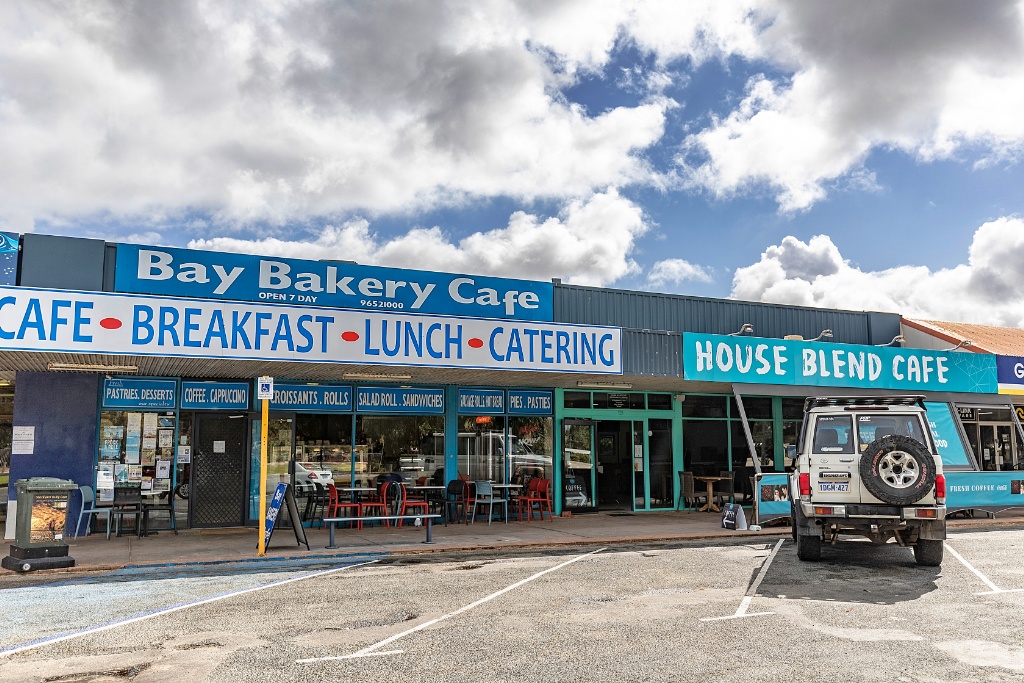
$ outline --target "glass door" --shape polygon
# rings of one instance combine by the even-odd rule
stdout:
[[[562,450],[563,474],[562,481],[563,509],[571,511],[596,511],[594,496],[596,483],[595,450],[595,422],[586,420],[563,419]]]
[[[290,416],[284,417],[271,415],[268,424],[266,491],[268,504],[279,482],[292,483],[289,465],[293,451],[294,431],[294,419]],[[247,520],[251,523],[257,523],[259,515],[259,478],[261,454],[261,417],[257,415],[250,418],[250,451],[249,500]]]

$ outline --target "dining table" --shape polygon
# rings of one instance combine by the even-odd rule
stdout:
[[[698,509],[698,511],[705,512],[721,512],[721,508],[716,505],[713,500],[714,492],[713,487],[716,482],[729,480],[731,477],[710,475],[704,476],[699,476],[695,475],[693,480],[698,481],[705,482],[707,494],[707,501],[705,505]]]
[[[522,484],[505,483],[507,484],[492,483],[492,488],[497,490],[501,490],[505,498],[509,498],[512,492],[522,489]]]
[[[369,495],[377,491],[375,487],[356,486],[354,487],[344,487],[338,488],[339,491],[350,494],[355,494],[356,502],[369,497]]]
[[[440,485],[425,484],[423,485],[406,486],[409,491],[421,492],[424,498],[433,509],[442,509],[444,505],[444,492],[447,487]]]

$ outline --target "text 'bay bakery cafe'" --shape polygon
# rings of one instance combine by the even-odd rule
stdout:
[[[551,481],[555,513],[607,510],[658,511],[684,506],[681,472],[729,476],[735,497],[751,502],[792,462],[805,397],[826,394],[924,393],[948,470],[984,477],[983,445],[970,441],[968,411],[1001,418],[1010,440],[1000,454],[1000,471],[1021,466],[1024,454],[1011,394],[1001,393],[994,355],[892,347],[901,323],[896,314],[816,309],[455,274],[128,244],[30,234],[21,237],[16,279],[0,287],[0,379],[13,386],[13,410],[9,418],[10,481],[36,476],[64,477],[94,491],[100,504],[112,501],[118,488],[137,485],[146,495],[173,501],[178,527],[255,526],[259,511],[261,418],[252,380],[259,376],[275,377],[268,423],[267,491],[284,481],[301,488],[329,480],[340,488],[370,487],[384,475],[441,484],[460,478],[517,484],[538,477]],[[78,494],[72,500],[71,519],[77,519]]]

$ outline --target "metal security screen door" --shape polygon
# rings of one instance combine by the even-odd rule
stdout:
[[[196,414],[195,442],[191,474],[191,492],[190,527],[197,528],[240,526],[244,525],[244,506],[246,498],[246,452],[245,447],[247,422],[244,415],[232,415]]]

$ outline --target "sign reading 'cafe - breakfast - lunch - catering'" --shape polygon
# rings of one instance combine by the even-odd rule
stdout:
[[[13,350],[153,356],[170,356],[344,363],[622,374],[621,330],[617,328],[511,320],[430,316],[235,302],[9,287],[0,287],[0,350]]]

